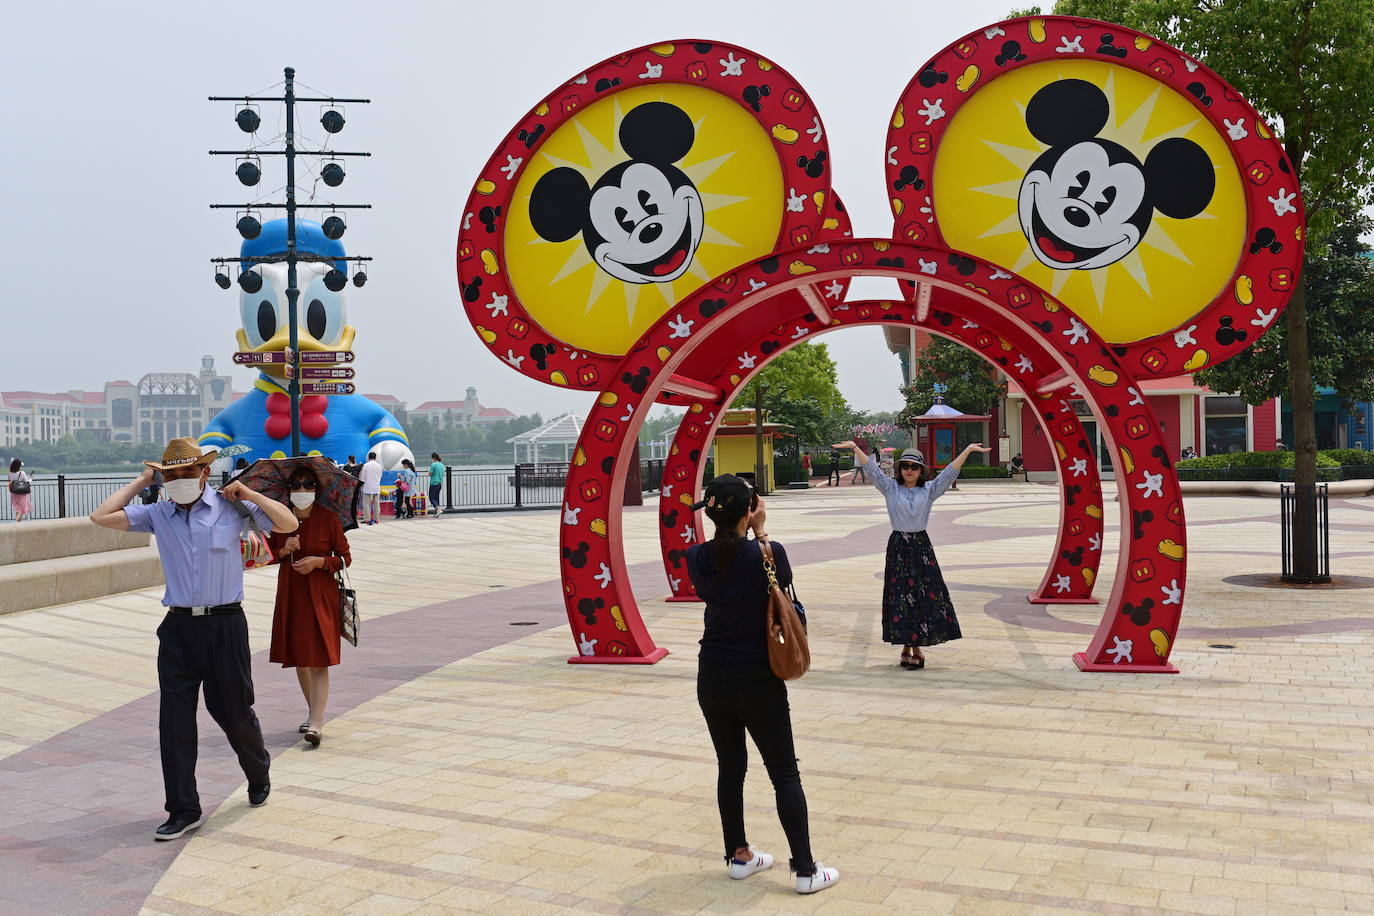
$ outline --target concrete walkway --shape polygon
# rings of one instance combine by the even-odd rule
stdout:
[[[839,886],[814,897],[795,896],[783,869],[731,883],[719,866],[714,759],[692,690],[701,606],[664,603],[653,506],[627,512],[627,544],[638,597],[655,638],[674,652],[656,667],[574,666],[559,590],[554,513],[498,514],[400,522],[354,532],[355,578],[364,610],[363,647],[344,649],[322,747],[312,750],[296,739],[304,708],[293,675],[264,661],[275,572],[248,575],[259,715],[274,755],[272,799],[264,809],[248,808],[242,778],[213,723],[202,720],[200,783],[210,821],[186,840],[154,844],[150,832],[161,821],[154,666],[158,592],[135,593],[0,617],[0,880],[6,913],[513,912],[1036,912],[1041,911],[1275,913],[1374,910],[1374,691],[1365,654],[1373,626],[1374,500],[1332,500],[1333,572],[1349,574],[1340,589],[1261,588],[1277,565],[1277,503],[1265,499],[1189,498],[1190,580],[1173,676],[1081,675],[1070,662],[1101,614],[1095,607],[1031,607],[1022,596],[1039,581],[1058,513],[1051,487],[971,483],[941,500],[931,532],[959,609],[965,639],[930,651],[927,671],[903,672],[877,634],[886,516],[871,489],[846,487],[777,495],[769,529],[788,546],[812,620],[814,671],[789,689],[816,854],[845,873]],[[785,860],[787,853],[757,757],[747,792],[751,842]],[[1114,556],[1103,563],[1103,595],[1110,586]]]

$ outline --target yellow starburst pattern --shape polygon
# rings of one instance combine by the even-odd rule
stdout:
[[[616,355],[625,353],[638,337],[672,306],[709,279],[774,249],[782,222],[785,197],[781,168],[769,133],[738,102],[706,88],[679,84],[667,84],[630,88],[588,106],[553,132],[522,172],[513,195],[504,235],[506,265],[514,292],[531,317],[555,338],[581,350]],[[555,167],[575,168],[591,186],[610,169],[630,159],[618,142],[619,124],[626,113],[651,100],[669,102],[686,112],[696,129],[693,145],[675,166],[687,175],[700,193],[705,225],[689,268],[673,281],[632,284],[612,276],[594,263],[580,234],[564,242],[550,242],[535,233],[530,216],[530,196],[540,178]]]
[[[1201,311],[1226,287],[1245,245],[1246,209],[1240,173],[1226,140],[1190,100],[1152,78],[1125,68],[1097,61],[1051,61],[1019,68],[987,83],[957,111],[941,139],[932,177],[936,218],[947,245],[1009,267],[1061,299],[1111,343],[1129,343],[1165,333]],[[1025,107],[1039,89],[1058,79],[1081,79],[1100,87],[1108,100],[1111,115],[1098,137],[1121,145],[1143,162],[1153,146],[1170,137],[1183,137],[1199,145],[1215,166],[1216,187],[1206,210],[1189,219],[1175,219],[1156,212],[1137,247],[1115,263],[1089,270],[1050,269],[1033,255],[1018,217],[1018,191],[1030,164],[1048,148],[1027,129]]]

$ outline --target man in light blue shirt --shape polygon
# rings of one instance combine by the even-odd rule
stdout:
[[[172,840],[204,823],[195,781],[198,695],[203,683],[207,710],[224,731],[248,779],[248,795],[252,806],[264,805],[270,792],[269,757],[254,710],[247,628],[242,608],[243,580],[239,535],[244,519],[236,504],[262,528],[287,533],[299,525],[292,511],[234,481],[218,493],[207,485],[213,452],[203,455],[191,438],[171,440],[160,463],[150,462],[141,476],[108,498],[89,517],[103,528],[154,533],[167,584],[162,603],[169,611],[159,628],[158,676],[161,695],[159,728],[168,820],[154,831],[156,840]],[[170,500],[144,505],[128,505],[153,476],[154,470],[161,471]]]

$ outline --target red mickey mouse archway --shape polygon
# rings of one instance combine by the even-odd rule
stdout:
[[[853,244],[781,252],[742,266],[715,286],[705,286],[669,311],[633,345],[589,416],[569,473],[561,531],[565,601],[578,653],[572,662],[653,663],[667,653],[651,639],[630,590],[623,549],[620,507],[612,495],[620,492],[636,436],[656,396],[693,351],[747,309],[769,309],[782,294],[856,276],[884,276],[941,290],[984,307],[979,322],[995,333],[1016,335],[1037,343],[1043,362],[1059,366],[1059,373],[1042,383],[1053,399],[1053,385],[1077,385],[1111,445],[1120,493],[1122,542],[1112,594],[1089,648],[1074,659],[1083,670],[1176,671],[1167,661],[1178,625],[1185,579],[1184,521],[1181,497],[1157,420],[1113,354],[1084,322],[1042,291],[992,265],[942,248],[881,240],[856,240]],[[731,391],[680,378],[723,402]],[[1073,412],[1062,396],[1047,418]],[[966,280],[969,262],[982,285]],[[785,274],[775,271],[779,261],[789,266]]]
[[[772,301],[767,312],[777,322],[723,360],[719,373],[707,379],[709,387],[731,393],[792,345],[835,330],[862,325],[885,324],[919,328],[960,343],[980,355],[1032,392],[1060,374],[1058,366],[1046,359],[1040,344],[999,318],[981,303],[958,296],[951,297],[960,317],[939,305],[922,317],[903,302],[842,302],[828,306],[813,290],[790,309],[787,296]],[[1054,446],[1061,485],[1060,524],[1050,563],[1040,585],[1027,598],[1034,603],[1096,604],[1092,596],[1101,555],[1103,517],[1099,468],[1076,413],[1053,413],[1049,419],[1037,412],[1035,417]],[[660,542],[671,601],[698,600],[683,565],[687,547],[704,539],[705,524],[687,510],[701,486],[707,450],[722,420],[728,395],[692,401],[665,460],[660,513]],[[1048,399],[1059,397],[1052,389],[1043,396]]]

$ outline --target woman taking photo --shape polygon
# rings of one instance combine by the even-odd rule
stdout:
[[[703,500],[692,507],[703,510],[716,526],[712,541],[690,547],[687,556],[688,575],[699,597],[706,602],[705,627],[699,656],[698,697],[718,758],[717,798],[724,836],[724,854],[730,878],[740,880],[771,867],[773,856],[751,849],[745,834],[743,792],[747,765],[746,730],[755,743],[774,787],[778,814],[789,843],[797,893],[815,893],[837,882],[840,873],[812,860],[806,802],[797,767],[786,686],[770,669],[766,641],[767,578],[759,545],[745,537],[751,529],[757,538],[766,539],[764,505],[744,479],[724,474],[706,485]],[[779,585],[786,588],[793,578],[784,548],[771,540]]]
[[[904,670],[923,670],[926,660],[922,648],[962,637],[958,621],[926,529],[932,505],[955,481],[969,454],[991,452],[979,442],[968,446],[937,475],[932,478],[921,451],[907,448],[897,461],[897,480],[884,473],[875,457],[868,455],[851,439],[837,447],[854,449],[857,463],[869,468],[873,485],[883,494],[893,530],[887,545],[882,608],[883,641],[904,646],[899,663]]]
[[[292,535],[271,534],[271,543],[280,565],[269,660],[285,667],[296,667],[298,680],[308,706],[308,718],[298,729],[312,746],[320,744],[329,689],[329,668],[340,663],[340,607],[339,590],[333,574],[351,563],[349,544],[336,513],[313,506],[319,482],[312,472],[299,468],[290,478],[290,503],[300,525]]]

